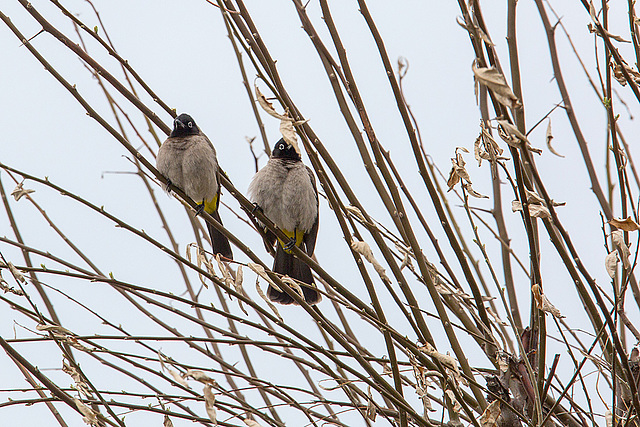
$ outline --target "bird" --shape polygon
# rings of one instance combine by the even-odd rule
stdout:
[[[318,195],[313,171],[302,162],[300,154],[293,145],[281,138],[275,145],[270,158],[264,167],[257,172],[250,183],[248,192],[250,199],[259,210],[291,239],[287,242],[277,239],[273,268],[274,272],[289,276],[304,283],[301,287],[306,302],[312,306],[321,301],[321,295],[316,288],[310,267],[305,263],[294,256],[291,250],[295,244],[309,256],[313,256],[318,230]],[[296,302],[289,294],[269,286],[267,296],[272,301],[287,305]],[[276,236],[268,230],[258,221],[258,227],[270,252],[276,242]]]
[[[173,122],[173,129],[169,136],[163,143],[159,149],[156,160],[156,166],[161,175],[168,180],[168,188],[172,185],[178,187],[189,197],[199,204],[196,216],[205,211],[222,225],[218,210],[220,199],[220,186],[219,179],[220,171],[217,160],[215,148],[207,136],[200,130],[195,121],[190,115],[183,113],[176,117]],[[232,251],[227,237],[207,222],[207,227],[210,235],[213,252],[231,260],[233,259]]]

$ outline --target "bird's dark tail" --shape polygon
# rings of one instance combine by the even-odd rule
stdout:
[[[302,261],[297,258],[292,254],[285,251],[279,243],[277,246],[273,269],[274,272],[286,275],[297,280],[313,286],[314,280],[310,267]],[[270,300],[285,305],[295,303],[294,299],[285,292],[281,292],[270,286],[269,287],[267,293]],[[314,305],[321,301],[321,294],[312,286],[307,286],[301,285],[305,300],[310,305]]]
[[[219,254],[224,257],[229,259],[233,259],[233,256],[229,241],[228,241],[227,237],[210,224],[208,222],[207,227],[211,238],[212,248],[214,254]],[[211,212],[212,217],[222,224],[218,211]]]

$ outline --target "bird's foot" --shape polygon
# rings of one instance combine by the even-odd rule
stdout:
[[[294,238],[292,238],[289,242],[284,245],[283,248],[285,251],[290,252],[295,245],[296,247],[296,239]]]
[[[264,213],[262,208],[259,206],[257,202],[254,202],[253,205],[254,206],[252,210],[251,211],[251,215],[255,215],[256,212],[259,211],[262,213]]]
[[[197,208],[195,214],[196,217],[200,215],[201,215],[204,210],[204,202],[199,204],[198,203]]]
[[[166,181],[165,191],[168,192],[170,192],[171,188],[173,185],[173,184],[170,179],[167,178]]]

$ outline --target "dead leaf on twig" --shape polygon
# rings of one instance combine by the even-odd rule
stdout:
[[[476,81],[482,84],[492,91],[497,101],[509,108],[517,109],[522,108],[522,103],[509,87],[503,74],[498,70],[496,68],[478,67],[476,61],[473,62],[472,68]]]
[[[605,264],[606,270],[609,275],[612,279],[615,277],[617,270],[617,266],[619,262],[618,251],[616,250],[612,250],[605,258]]]
[[[608,225],[609,224],[615,227],[624,231],[630,232],[640,230],[640,224],[636,223],[630,216],[625,219],[619,219],[615,218],[608,221]]]
[[[549,119],[547,128],[546,133],[546,144],[550,152],[555,155],[559,157],[563,158],[566,157],[560,154],[555,150],[551,144],[551,141],[553,138],[551,123],[551,120]]]

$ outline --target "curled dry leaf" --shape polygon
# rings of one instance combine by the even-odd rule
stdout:
[[[528,204],[529,212],[530,217],[546,218],[551,218],[551,215],[549,211],[546,206],[539,205],[535,204]],[[514,200],[512,203],[512,212],[523,211],[523,207],[521,202]]]
[[[73,335],[70,331],[63,327],[58,325],[51,325],[39,324],[37,325],[36,326],[36,330],[46,332],[50,332],[63,335]]]
[[[489,198],[489,196],[479,193],[472,188],[471,184],[464,182],[462,184],[463,187],[467,193],[469,195],[476,198]]]
[[[24,196],[35,192],[35,190],[29,189],[24,189],[23,186],[24,182],[20,182],[14,189],[11,193],[11,197],[12,195],[16,201],[18,201]]]
[[[450,389],[446,389],[445,393],[449,399],[454,405],[453,410],[454,412],[458,413],[462,412],[462,407],[461,405],[456,398],[455,393]]]
[[[530,151],[541,154],[542,150],[533,147],[525,135],[517,129],[517,127],[507,121],[508,120],[497,119],[498,125],[498,133],[503,140],[509,145],[516,148],[521,148],[523,147]]]
[[[616,230],[611,233],[611,237],[613,246],[617,249],[621,260],[625,269],[629,269],[631,266],[629,259],[630,255],[630,251],[624,240],[624,233],[620,230]]]
[[[80,374],[75,367],[68,365],[63,359],[62,371],[67,374],[73,379],[74,383],[73,388],[83,395],[88,398],[92,398],[91,392],[89,387],[86,383],[82,378]]]
[[[366,222],[365,218],[361,211],[357,207],[352,205],[348,205],[345,209],[346,209],[348,213],[354,216],[360,221],[363,223],[367,223]]]
[[[173,424],[171,420],[168,415],[165,414],[164,416],[163,427],[173,427]]]
[[[552,314],[555,318],[564,318],[559,309],[558,309],[553,305],[542,291],[542,288],[536,284],[532,286],[532,292],[536,301],[537,308],[544,312]]]
[[[236,277],[233,286],[237,293],[242,294],[244,293],[243,290],[242,286],[243,282],[243,273],[242,266],[238,264],[238,267],[236,271]],[[241,301],[242,300],[238,299],[238,304],[239,308],[243,311],[245,315],[248,315],[248,313]]]
[[[612,250],[605,258],[605,264],[606,270],[609,275],[612,279],[615,277],[617,270],[617,266],[619,261],[618,254],[617,250]]]
[[[215,380],[206,375],[203,371],[197,370],[188,369],[184,375],[185,378],[191,378],[195,380],[204,384],[211,385],[215,385]]]
[[[551,124],[551,120],[549,119],[547,128],[546,133],[546,143],[547,147],[551,153],[559,157],[565,158],[564,157],[564,156],[560,154],[555,150],[551,144],[553,137]]]
[[[279,312],[275,306],[268,298],[262,290],[259,285],[259,278],[260,277],[256,278],[256,284],[255,286],[259,296],[266,302],[270,309],[271,309],[281,322],[285,322],[279,313]]]
[[[18,296],[24,296],[24,292],[20,289],[17,289],[12,287],[7,284],[9,283],[5,281],[1,274],[2,270],[0,270],[0,290],[1,290],[5,293],[9,292],[14,294]]]
[[[380,263],[376,260],[370,247],[365,241],[359,241],[353,237],[350,247],[356,252],[362,255],[366,260],[370,262],[383,281],[386,283],[391,283],[390,279],[387,276],[385,270]]]
[[[83,420],[87,425],[94,426],[99,426],[96,412],[83,403],[80,399],[74,397],[73,400],[77,408],[83,416]]]
[[[214,426],[218,426],[217,419],[217,415],[215,405],[215,396],[210,385],[205,385],[203,391],[206,412],[210,420],[212,421]]]
[[[273,117],[278,119],[282,119],[286,117],[276,112],[273,106],[261,92],[256,84],[254,86],[257,100],[259,104],[263,109],[266,112]]]
[[[264,111],[273,117],[281,120],[280,125],[280,131],[285,141],[294,148],[297,153],[301,155],[300,149],[297,143],[297,137],[294,126],[295,122],[289,115],[287,110],[284,115],[276,112],[273,106],[261,92],[256,84],[254,85],[256,94],[257,101]]]
[[[627,65],[624,61],[622,65],[616,62],[612,62],[611,66],[613,73],[614,78],[622,85],[620,86],[626,86],[627,82],[625,75],[623,70],[626,70],[627,73],[636,84],[640,84],[640,73]]]
[[[366,418],[374,422],[377,416],[377,412],[373,399],[370,386],[368,386],[368,401],[366,414]]]
[[[418,349],[431,357],[438,360],[444,367],[456,373],[458,377],[461,377],[459,371],[456,359],[449,355],[445,355],[440,353],[436,350],[428,343]]]
[[[15,280],[23,284],[26,284],[26,280],[20,271],[9,261],[7,264],[10,271]]]
[[[276,284],[275,284],[262,265],[254,263],[247,263],[247,266],[259,276],[266,280],[269,284],[273,286],[279,291],[281,291]]]
[[[636,223],[630,216],[623,220],[615,218],[607,222],[611,225],[617,228],[628,232],[640,230],[640,224]]]
[[[606,412],[605,410],[605,415],[606,427],[613,427],[613,414],[611,410],[607,410]]]
[[[191,388],[190,387],[188,383],[184,377],[182,376],[176,371],[168,367],[166,367],[167,370],[173,379],[178,383],[187,388]]]
[[[243,419],[244,423],[249,427],[263,427],[259,423],[253,420],[249,419]]]
[[[508,85],[504,76],[497,68],[477,67],[475,60],[472,67],[472,68],[476,81],[484,85],[492,91],[497,101],[509,108],[518,109],[522,107],[522,105],[520,101]]]
[[[304,294],[298,282],[292,278],[288,276],[283,276],[281,280],[285,284],[291,287],[300,297],[304,299]]]
[[[481,427],[496,427],[498,419],[501,413],[501,404],[500,400],[495,400],[489,404],[481,416],[479,420]]]
[[[461,180],[471,183],[470,177],[465,167],[466,163],[463,158],[461,153],[457,152],[461,147],[457,147],[455,151],[455,157],[451,159],[452,163],[452,167],[449,178],[447,182],[449,188],[448,192]]]

